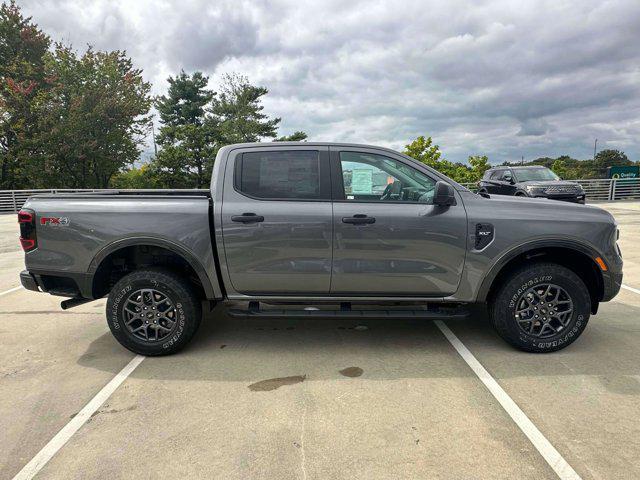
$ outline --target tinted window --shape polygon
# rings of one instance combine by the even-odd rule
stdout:
[[[505,171],[503,170],[497,170],[493,171],[490,178],[494,180],[501,178],[502,174]]]
[[[389,201],[414,202],[432,204],[433,200],[435,181],[419,171],[391,158],[379,155],[354,152],[340,152],[340,159],[345,199],[357,201]]]
[[[518,180],[522,182],[529,181],[551,181],[560,179],[554,172],[547,168],[534,168],[530,169],[521,169],[516,171]]]
[[[243,153],[240,168],[236,170],[236,188],[249,196],[267,199],[320,199],[319,151],[264,151],[260,152]]]

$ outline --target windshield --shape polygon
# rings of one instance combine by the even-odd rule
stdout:
[[[554,172],[547,168],[536,168],[534,169],[529,169],[515,170],[514,172],[519,182],[534,181],[546,181],[561,180]]]

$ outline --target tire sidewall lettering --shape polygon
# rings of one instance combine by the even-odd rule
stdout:
[[[111,321],[113,326],[115,330],[120,330],[120,314],[119,312],[120,308],[120,304],[123,298],[131,291],[133,287],[131,285],[127,285],[119,291],[117,295],[114,299],[111,305],[110,311]]]

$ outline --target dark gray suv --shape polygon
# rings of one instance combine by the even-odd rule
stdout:
[[[548,168],[541,166],[522,166],[518,167],[508,166],[500,166],[487,170],[478,185],[480,193],[546,198],[584,204],[586,195],[582,186],[576,182],[564,181]]]

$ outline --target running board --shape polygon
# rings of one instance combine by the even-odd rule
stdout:
[[[468,316],[468,311],[460,308],[452,309],[448,311],[438,310],[340,310],[325,310],[315,309],[311,310],[275,309],[262,310],[254,308],[245,310],[239,309],[229,309],[228,314],[232,317],[291,318],[317,318],[321,317],[336,318],[353,318],[364,319],[387,318],[410,319],[418,318],[421,319],[440,319],[463,318]]]

